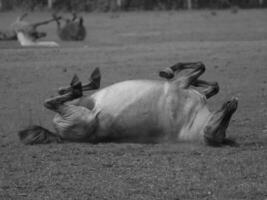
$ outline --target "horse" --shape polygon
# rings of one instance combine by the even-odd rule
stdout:
[[[77,14],[76,13],[72,13],[72,19],[69,19],[61,17],[57,17],[57,15],[55,14],[53,14],[53,18],[56,20],[57,24],[57,33],[60,39],[64,41],[82,41],[85,39],[86,35],[86,29],[83,24],[83,18],[81,17],[77,18]],[[62,26],[61,27],[60,19],[64,19],[65,20],[65,24]]]
[[[24,13],[23,15],[17,18],[16,22],[12,24],[12,28],[17,40],[18,40],[21,46],[40,46],[55,47],[59,46],[56,42],[52,41],[37,41],[37,40],[46,36],[46,33],[44,32],[37,31],[37,27],[47,24],[56,20],[56,19],[53,18],[48,20],[43,21],[34,23],[30,23],[24,20],[24,19],[27,15],[27,13]],[[13,36],[12,36],[13,38],[15,37]]]
[[[25,144],[38,144],[56,142],[87,142],[91,143],[108,142],[155,143],[187,141],[200,141],[208,145],[215,146],[219,146],[227,144],[226,131],[232,116],[238,108],[238,98],[232,98],[224,103],[217,111],[211,112],[208,107],[207,100],[218,93],[219,87],[217,82],[211,82],[199,79],[200,75],[204,73],[205,69],[205,65],[199,61],[192,63],[178,63],[170,67],[165,68],[158,73],[162,80],[129,80],[121,82],[99,89],[101,76],[98,68],[93,71],[90,80],[87,84],[82,84],[79,80],[77,76],[74,76],[69,87],[64,87],[59,89],[58,96],[45,100],[44,105],[47,109],[51,110],[57,113],[54,118],[53,122],[56,132],[54,133],[40,126],[32,126],[19,132],[20,140]],[[83,91],[100,89],[91,95],[83,95]],[[185,73],[179,76],[179,72],[185,70]],[[196,89],[204,88],[200,91]]]

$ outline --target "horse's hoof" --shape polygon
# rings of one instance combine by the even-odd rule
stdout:
[[[173,72],[170,68],[166,68],[168,69],[165,69],[159,72],[159,76],[163,78],[170,79],[172,79],[174,77],[174,73]]]

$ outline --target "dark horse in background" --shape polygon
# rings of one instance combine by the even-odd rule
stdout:
[[[67,141],[96,143],[101,142],[128,142],[151,143],[186,141],[202,141],[207,144],[219,146],[227,143],[226,133],[231,117],[237,108],[238,102],[237,98],[233,98],[222,105],[222,107],[214,112],[209,111],[207,100],[219,92],[219,85],[215,82],[209,82],[198,78],[205,72],[205,65],[199,61],[195,63],[178,63],[159,72],[160,77],[164,80],[130,80],[113,84],[97,91],[93,94],[88,96],[83,95],[83,91],[99,89],[100,83],[100,73],[99,69],[95,69],[92,74],[89,83],[83,85],[75,75],[72,81],[70,87],[60,88],[58,93],[61,95],[46,100],[44,104],[45,107],[57,113],[53,121],[56,132],[54,133],[46,129],[39,126],[32,126],[19,132],[19,136],[22,142],[26,144],[36,144]],[[179,76],[179,72],[185,70],[184,74]],[[198,91],[199,87],[203,90]]]
[[[57,24],[57,33],[59,37],[62,41],[83,41],[86,37],[86,29],[83,23],[84,23],[83,17],[78,17],[76,13],[72,13],[72,19],[65,18],[61,16],[57,16],[57,14],[53,14],[53,18],[56,20]],[[61,24],[60,20],[64,20],[65,21],[63,25]]]

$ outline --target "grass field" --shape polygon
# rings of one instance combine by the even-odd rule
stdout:
[[[143,12],[122,13],[119,18],[111,18],[109,14],[84,14],[88,34],[85,42],[60,42],[56,33],[56,27],[54,23],[41,28],[49,33],[46,40],[54,40],[60,43],[61,48],[22,48],[15,42],[0,42],[0,114],[0,199],[30,199],[34,200],[53,199],[108,199],[180,200],[189,199],[244,199],[267,200],[267,46],[267,10],[240,10],[236,15],[226,11],[219,11],[216,16],[212,16],[209,11]],[[52,130],[53,113],[43,108],[42,104],[45,98],[56,94],[57,88],[68,84],[75,72],[86,82],[94,67],[100,67],[103,79],[102,87],[121,80],[145,78],[158,79],[157,72],[161,69],[177,62],[202,61],[207,67],[205,79],[218,81],[221,89],[219,94],[209,101],[211,108],[216,109],[226,100],[234,96],[240,97],[239,108],[234,116],[227,133],[229,137],[233,138],[239,143],[239,147],[214,148],[199,144],[185,143],[152,145],[148,144],[80,144],[74,143],[25,146],[19,142],[16,132],[30,124],[40,124]],[[2,29],[7,28],[19,13],[0,13],[0,24]],[[49,13],[31,13],[28,20],[35,21],[49,18]]]

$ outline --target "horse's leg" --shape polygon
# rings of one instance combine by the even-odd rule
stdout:
[[[13,40],[17,40],[17,35],[15,31],[7,30],[9,31],[0,31],[0,41],[6,41]]]
[[[43,32],[37,31],[37,27],[43,25],[47,24],[54,21],[58,21],[60,18],[61,17],[56,17],[49,20],[47,20],[40,22],[32,23],[28,26],[31,26],[33,31],[34,32],[30,32],[31,36],[36,40],[47,36],[46,32]],[[43,42],[44,41],[40,42],[39,41],[38,45],[43,46],[57,46],[59,45],[54,42],[49,42],[45,41]]]
[[[194,63],[196,64],[191,64],[187,66],[182,66],[179,70],[179,68],[175,71],[185,69],[187,68],[192,69],[194,70],[188,72],[182,76],[180,77],[176,77],[173,82],[174,82],[175,85],[177,85],[182,88],[187,88],[191,86],[205,71],[205,65],[201,63]]]
[[[54,21],[59,21],[57,20],[61,19],[61,17],[54,17],[51,19],[39,22],[33,23],[31,24],[35,29],[39,26],[47,24]]]
[[[230,121],[233,114],[237,109],[238,105],[238,100],[237,98],[233,98],[229,101],[225,102],[221,108],[217,111],[213,113],[208,122],[204,130],[204,139],[207,144],[211,145],[216,146],[224,144],[227,140],[225,138],[226,134],[226,130],[228,127]]]
[[[90,77],[89,82],[83,85],[82,86],[82,91],[86,91],[99,89],[100,88],[101,74],[99,68],[96,68],[92,73]],[[59,88],[58,93],[62,95],[63,94],[65,94],[71,91],[71,87],[67,86],[68,87],[63,87]]]
[[[174,77],[176,73],[178,73],[183,70],[188,69],[195,69],[199,67],[199,65],[203,65],[205,69],[205,67],[204,64],[200,62],[190,62],[186,63],[176,63],[175,65],[168,67],[167,67],[159,72],[159,76],[168,80],[173,78]]]
[[[219,92],[219,86],[217,82],[210,82],[202,80],[197,79],[196,81],[192,82],[192,85],[196,87],[202,87],[205,89],[201,92],[206,96],[207,99],[215,95]]]
[[[183,70],[188,69],[193,69],[194,71],[190,73],[187,74],[188,77],[193,76],[194,76],[195,72],[199,70],[199,68],[204,68],[203,70],[205,70],[205,65],[204,64],[200,62],[195,62],[197,63],[178,63],[170,67],[168,67],[159,72],[159,76],[168,79],[166,80],[172,79],[175,75],[176,74]],[[219,86],[217,82],[210,82],[202,80],[197,79],[204,71],[202,73],[201,69],[199,72],[200,74],[195,76],[198,76],[196,77],[190,77],[193,79],[190,81],[192,86],[205,88],[202,92],[206,97],[207,99],[215,95],[219,92]]]
[[[70,141],[78,141],[83,142],[87,141],[92,140],[93,134],[98,126],[98,117],[99,112],[94,112],[83,106],[76,105],[70,104],[66,104],[65,102],[73,100],[82,96],[82,87],[81,83],[76,75],[72,80],[71,92],[65,94],[54,98],[49,99],[45,101],[45,107],[58,113],[59,114],[55,116],[53,121],[55,129],[62,139]]]
[[[53,20],[54,18],[54,22],[55,20],[57,24],[57,28],[60,29],[61,27],[60,21],[62,18],[63,17],[59,16],[55,13],[53,14],[52,15]]]
[[[77,76],[75,75],[72,80],[70,90],[70,92],[66,93],[66,94],[54,97],[46,100],[44,104],[44,105],[46,108],[56,112],[58,112],[60,113],[62,108],[66,106],[64,103],[68,101],[69,101],[82,97],[82,85]]]
[[[22,15],[18,17],[18,21],[22,21],[24,18],[28,16],[28,13],[23,13]]]

